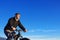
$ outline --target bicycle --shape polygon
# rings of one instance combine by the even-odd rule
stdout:
[[[9,39],[12,40],[31,40],[29,38],[25,38],[21,35],[21,31],[23,30],[17,30],[17,29],[11,33],[9,34],[13,36]],[[16,31],[17,32],[19,32],[15,35],[14,35]]]

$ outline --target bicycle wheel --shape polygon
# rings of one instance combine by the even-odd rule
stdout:
[[[23,39],[19,39],[22,40],[31,40],[27,38],[21,38]]]

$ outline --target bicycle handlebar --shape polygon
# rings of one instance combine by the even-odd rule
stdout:
[[[19,32],[23,31],[21,29],[19,30],[16,29],[15,31]]]

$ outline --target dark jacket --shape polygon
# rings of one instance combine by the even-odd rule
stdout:
[[[25,29],[23,25],[22,25],[20,21],[16,21],[15,18],[16,17],[13,17],[9,19],[7,24],[4,29],[4,30],[8,30],[13,31],[12,28],[12,26],[16,28],[18,25],[24,32]]]

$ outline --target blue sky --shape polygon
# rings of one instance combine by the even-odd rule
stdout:
[[[15,16],[13,15],[17,12],[20,12],[21,14],[21,20],[20,18],[21,23],[25,26],[26,29],[28,29],[28,32],[24,33],[21,33],[25,36],[30,37],[32,39],[36,38],[36,40],[50,40],[50,39],[53,40],[60,40],[59,36],[60,38],[60,0],[0,0],[0,35],[1,37],[5,37],[4,32],[3,31],[5,30],[3,30],[5,26],[6,25],[9,18]],[[32,36],[33,37],[31,37],[31,36]],[[40,39],[40,38],[41,38],[42,39]]]

